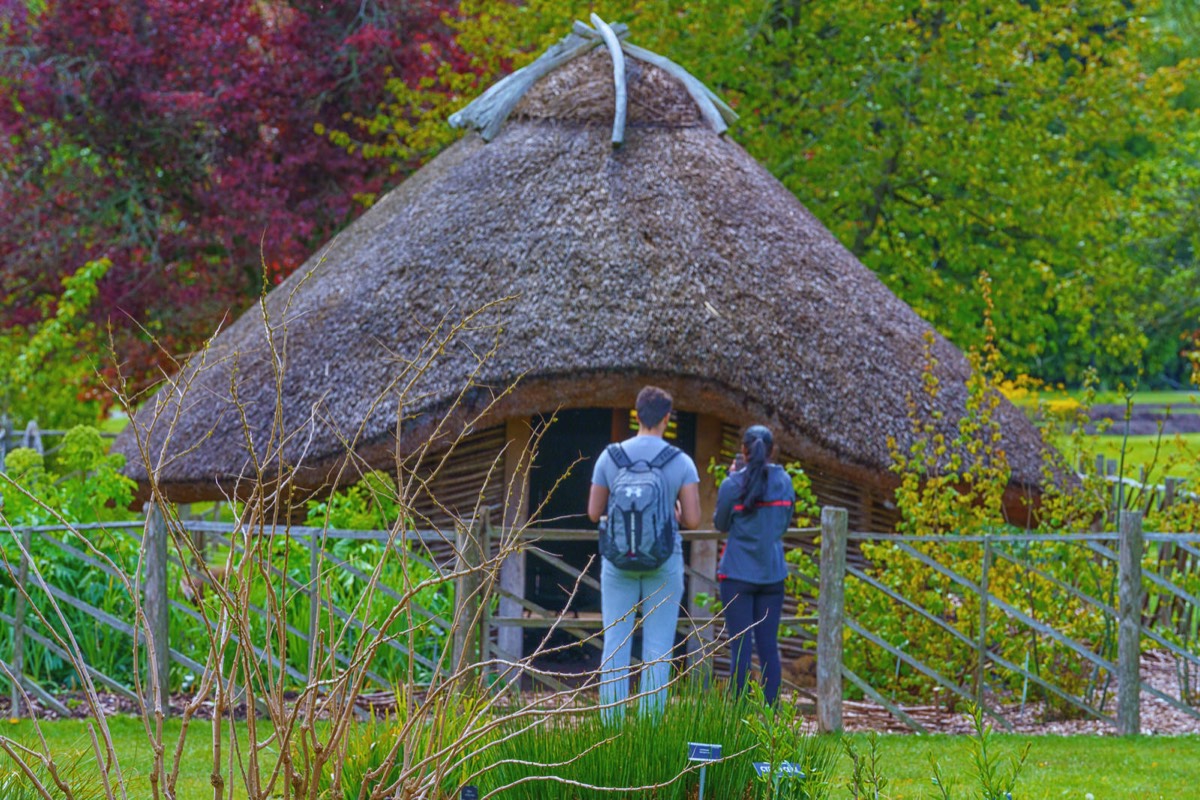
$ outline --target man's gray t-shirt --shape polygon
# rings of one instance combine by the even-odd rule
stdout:
[[[692,458],[684,452],[680,452],[663,467],[663,477],[673,504],[683,486],[699,483],[698,471]],[[667,446],[663,439],[656,436],[633,436],[620,444],[631,461],[651,461]],[[618,468],[609,455],[606,448],[600,455],[594,468],[592,479],[593,484],[609,488],[616,477]],[[676,552],[682,552],[681,540],[677,535],[675,546]]]

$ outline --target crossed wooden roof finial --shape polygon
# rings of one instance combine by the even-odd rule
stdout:
[[[602,44],[606,46],[612,57],[616,95],[612,139],[614,148],[623,144],[627,101],[625,63],[625,54],[662,69],[682,83],[699,108],[702,116],[719,135],[739,116],[709,88],[679,65],[662,56],[626,42],[628,27],[622,23],[608,24],[594,13],[590,16],[592,27],[578,20],[574,23],[572,32],[548,48],[538,59],[495,83],[482,95],[449,118],[449,124],[454,127],[470,127],[479,131],[484,141],[491,141],[498,133],[504,122],[527,91],[542,77]]]

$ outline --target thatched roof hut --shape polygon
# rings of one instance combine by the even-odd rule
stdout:
[[[923,338],[931,328],[863,266],[788,190],[715,125],[676,76],[636,58],[628,59],[628,123],[623,146],[613,148],[613,62],[602,46],[568,62],[532,86],[490,142],[470,133],[394,190],[195,356],[137,417],[115,447],[130,457],[128,473],[145,483],[151,469],[168,495],[182,502],[221,497],[248,473],[252,444],[258,459],[274,441],[297,486],[316,492],[331,485],[352,449],[357,464],[387,468],[436,431],[473,426],[477,451],[496,453],[521,422],[564,408],[612,409],[619,420],[642,384],[655,383],[672,391],[681,410],[695,413],[697,461],[717,456],[739,426],[754,421],[774,426],[781,450],[806,465],[823,500],[851,508],[851,526],[878,527],[891,521],[888,439],[911,443],[907,396],[934,411],[921,389]],[[1042,445],[1021,411],[1004,402],[998,412],[1013,473],[1012,500],[1039,481]],[[962,416],[969,366],[963,355],[939,335],[932,346],[942,387],[936,406],[949,420]],[[469,319],[443,344],[447,329]]]

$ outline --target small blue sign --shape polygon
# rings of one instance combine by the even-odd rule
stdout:
[[[718,744],[696,743],[688,742],[688,761],[694,761],[707,762],[720,760],[722,757],[722,746]]]
[[[477,787],[472,785],[467,785],[462,787],[460,794],[460,800],[478,800],[479,796],[479,792]]]
[[[776,776],[790,776],[803,778],[804,774],[799,765],[786,761],[782,761],[778,766],[775,771]],[[754,768],[758,775],[765,777],[769,776],[771,772],[771,764],[768,762],[752,762]]]

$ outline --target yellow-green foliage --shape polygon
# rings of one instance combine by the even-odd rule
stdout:
[[[915,441],[907,450],[890,441],[894,470],[901,479],[895,498],[901,515],[900,532],[916,536],[1000,533],[1008,530],[1002,501],[1010,476],[996,413],[1001,398],[998,362],[990,320],[985,320],[985,348],[969,356],[973,369],[964,416],[956,421],[920,416],[918,399],[909,397],[909,414]],[[980,597],[888,542],[862,544],[870,576],[963,634],[965,642],[930,620],[915,615],[862,581],[847,581],[846,605],[848,617],[962,686],[972,687],[978,661]],[[1100,652],[1112,646],[1111,632],[1102,615],[1055,584],[998,555],[990,561],[988,593]],[[1049,678],[1066,691],[1082,695],[1096,688],[1090,664],[1066,647],[1036,634],[1032,629],[993,609],[989,615],[986,637],[988,651]],[[1075,544],[1048,543],[992,544],[993,550],[1026,561],[1056,580],[1104,598],[1112,581],[1112,571],[1088,556],[1086,549]],[[876,646],[860,641],[846,648],[847,666],[865,678],[914,699],[935,698],[935,684]],[[983,579],[984,545],[975,541],[916,543],[916,549],[978,585]],[[1070,483],[1054,496],[1056,515],[1081,522],[1089,519],[1091,496],[1079,494]],[[929,337],[927,341],[923,389],[930,401],[941,392]],[[1017,686],[1022,680],[1014,671],[989,671],[984,680]],[[986,275],[981,285],[986,309],[991,307]]]
[[[1112,486],[1102,476],[1092,472],[1077,476],[1073,465],[1089,462],[1094,454],[1094,436],[1087,430],[1091,420],[1089,412],[1096,399],[1097,376],[1094,370],[1088,370],[1085,375],[1081,398],[1068,401],[1055,399],[1045,403],[1039,398],[1037,418],[1043,421],[1042,431],[1046,436],[1053,425],[1066,432],[1058,436],[1058,448],[1046,450],[1042,471],[1042,495],[1039,510],[1039,530],[1047,532],[1084,532],[1105,518]],[[1106,419],[1099,427],[1101,434],[1110,425]]]
[[[8,327],[0,338],[0,413],[6,413],[19,424],[35,419],[42,428],[63,427],[82,422],[95,422],[103,409],[97,394],[82,395],[78,387],[91,384],[96,365],[93,360],[103,352],[102,338],[86,316],[98,293],[97,285],[112,266],[108,259],[102,258],[88,263],[63,280],[63,290],[53,310],[44,309],[41,317],[44,321],[34,328]]]
[[[0,496],[3,500],[2,519],[13,525],[45,524],[59,521],[51,509],[67,521],[85,523],[126,518],[136,484],[120,472],[125,462],[124,456],[106,453],[107,445],[94,427],[80,425],[71,429],[65,434],[52,469],[48,469],[44,456],[31,449],[17,447],[5,457],[6,475],[0,475]]]

